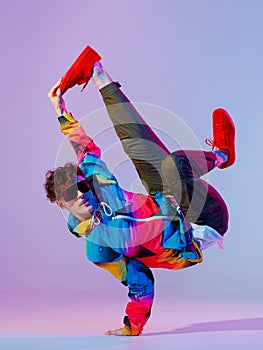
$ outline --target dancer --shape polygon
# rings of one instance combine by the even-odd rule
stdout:
[[[87,258],[96,265],[107,270],[124,285],[128,287],[130,301],[127,305],[122,328],[106,331],[106,335],[129,336],[137,336],[141,333],[150,316],[154,295],[154,279],[151,268],[165,268],[175,270],[192,266],[202,261],[202,250],[217,242],[220,246],[228,227],[228,213],[226,205],[217,191],[200,177],[216,167],[222,169],[231,166],[235,160],[235,151],[234,147],[235,129],[230,116],[223,108],[217,109],[213,112],[213,140],[207,141],[212,147],[212,151],[188,151],[182,150],[171,153],[147,124],[121,90],[119,82],[113,82],[101,63],[101,57],[88,45],[63,77],[51,89],[48,95],[56,110],[61,130],[73,147],[77,156],[77,164],[70,163],[46,173],[45,190],[50,201],[69,211],[68,228],[76,237],[85,237]],[[90,79],[94,82],[102,96],[112,123],[125,151],[132,161],[149,195],[138,194],[129,192],[120,187],[117,180],[101,159],[100,149],[86,133],[82,127],[67,109],[62,95],[70,88],[77,84],[86,86]]]

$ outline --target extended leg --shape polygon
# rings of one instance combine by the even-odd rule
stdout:
[[[100,90],[109,115],[114,126],[116,132],[122,143],[123,148],[133,162],[140,177],[146,187],[148,192],[153,195],[158,191],[165,191],[164,184],[161,172],[161,166],[162,162],[170,152],[136,110],[128,99],[119,88],[110,78],[99,62],[94,66],[94,71],[92,79]]]

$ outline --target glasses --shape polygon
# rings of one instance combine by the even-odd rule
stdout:
[[[78,191],[82,193],[84,193],[88,192],[91,188],[90,184],[86,181],[81,181],[75,184],[74,184],[64,191],[63,196],[63,200],[64,198],[65,202],[68,202],[77,198],[78,194]]]

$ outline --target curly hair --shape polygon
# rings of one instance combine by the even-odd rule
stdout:
[[[47,198],[51,201],[49,202],[55,202],[56,200],[60,200],[63,196],[64,191],[73,183],[76,177],[77,173],[77,165],[72,163],[66,163],[63,167],[59,167],[53,170],[48,170],[45,175],[45,182],[44,187],[46,194]]]

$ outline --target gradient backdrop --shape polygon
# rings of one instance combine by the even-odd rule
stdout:
[[[217,170],[210,176],[210,181],[219,189],[229,206],[231,218],[224,251],[214,247],[205,252],[205,261],[201,265],[185,271],[154,271],[157,281],[157,290],[161,294],[189,295],[244,298],[248,299],[261,298],[263,293],[262,263],[263,249],[262,218],[262,133],[263,127],[262,102],[262,72],[263,53],[262,38],[263,24],[262,20],[263,2],[259,0],[175,0],[91,1],[87,0],[65,1],[10,0],[0,2],[1,50],[0,76],[1,80],[1,184],[0,291],[4,294],[8,293],[37,292],[45,293],[88,292],[90,296],[97,294],[107,287],[108,293],[126,293],[110,275],[94,266],[85,259],[84,242],[67,233],[65,218],[61,212],[47,201],[43,191],[44,173],[55,166],[57,154],[64,139],[59,131],[55,113],[46,95],[49,89],[65,72],[86,44],[91,44],[103,56],[103,62],[113,78],[121,82],[124,91],[132,101],[157,105],[174,113],[184,120],[190,127],[205,149],[204,139],[211,136],[211,111],[218,106],[228,109],[236,124],[237,132],[237,160],[236,165],[223,171]],[[104,106],[96,88],[90,84],[81,95],[79,86],[65,95],[69,109],[80,119]],[[145,116],[150,123],[152,116]]]

